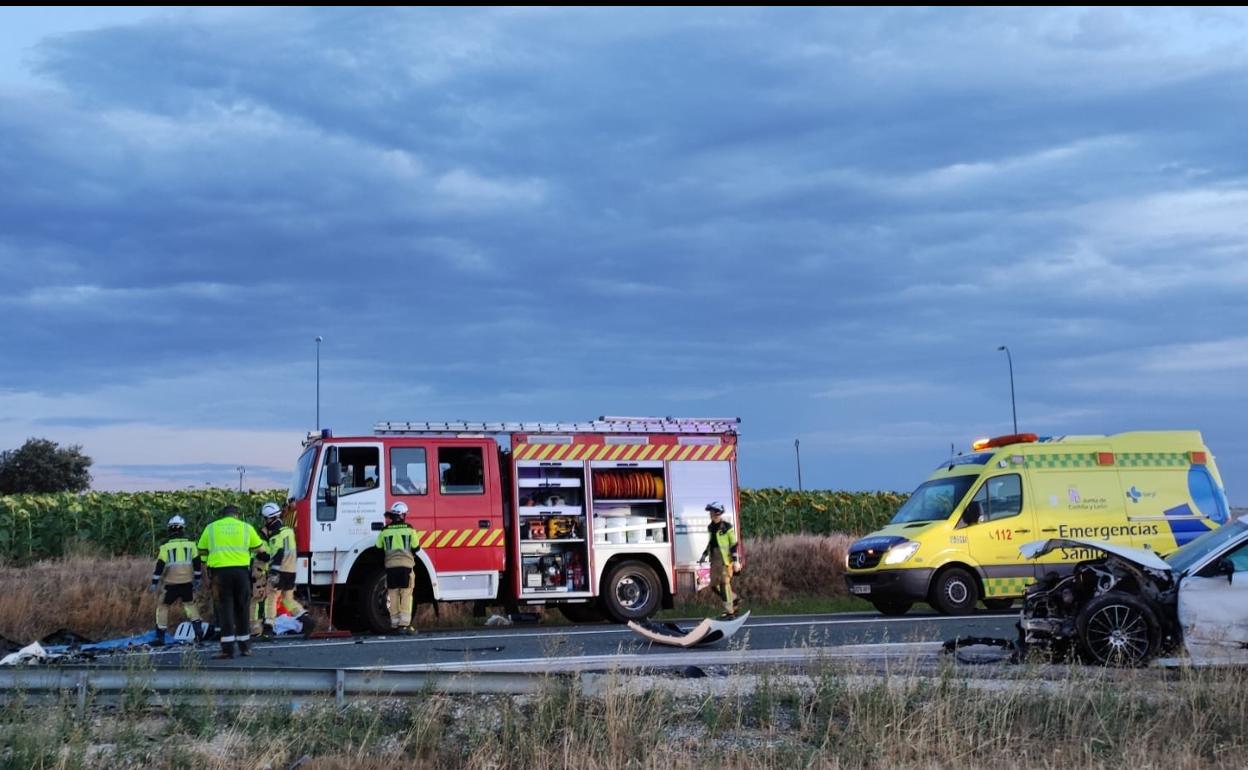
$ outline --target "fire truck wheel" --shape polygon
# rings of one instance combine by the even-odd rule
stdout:
[[[388,633],[391,627],[387,598],[386,573],[384,569],[377,569],[367,575],[361,586],[361,601],[359,607],[359,618],[367,629],[379,634]]]
[[[613,567],[602,586],[602,600],[605,611],[610,618],[620,623],[647,618],[654,614],[660,604],[662,585],[658,576],[651,567],[639,561],[624,561]]]
[[[601,609],[597,604],[591,603],[585,604],[568,604],[560,605],[559,609],[562,615],[569,621],[573,623],[590,623],[603,621],[605,617]]]

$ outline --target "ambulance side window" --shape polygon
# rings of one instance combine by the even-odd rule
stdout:
[[[975,494],[967,508],[978,507],[979,515],[978,520],[967,522],[972,524],[1000,520],[1018,515],[1022,509],[1022,500],[1021,477],[1015,473],[991,478],[984,482]]]

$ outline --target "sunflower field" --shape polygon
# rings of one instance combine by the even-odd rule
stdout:
[[[0,497],[0,563],[20,564],[82,552],[98,555],[150,555],[164,539],[166,520],[177,513],[187,520],[189,532],[196,536],[228,504],[235,505],[256,524],[258,510],[265,501],[283,502],[285,490],[240,492],[223,489],[127,493],[104,492],[12,495]],[[741,528],[747,538],[772,537],[785,534],[862,534],[877,528],[890,519],[907,497],[893,492],[798,491],[782,488],[742,489],[741,494]]]

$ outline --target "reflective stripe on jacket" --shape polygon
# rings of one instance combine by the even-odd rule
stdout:
[[[270,570],[292,574],[296,572],[297,554],[294,534],[294,530],[289,527],[284,526],[268,540],[267,549],[274,559],[270,563]]]

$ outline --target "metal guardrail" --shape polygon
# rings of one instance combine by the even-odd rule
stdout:
[[[413,697],[431,693],[464,694],[536,694],[553,682],[570,680],[568,676],[544,673],[484,672],[477,673],[382,671],[343,669],[289,669],[267,668],[229,669],[131,669],[59,666],[0,669],[0,702],[31,695],[46,697],[75,697],[79,708],[84,709],[90,696],[141,697],[156,705],[173,700],[245,700],[250,698],[304,700],[332,697],[341,706],[351,697]]]

